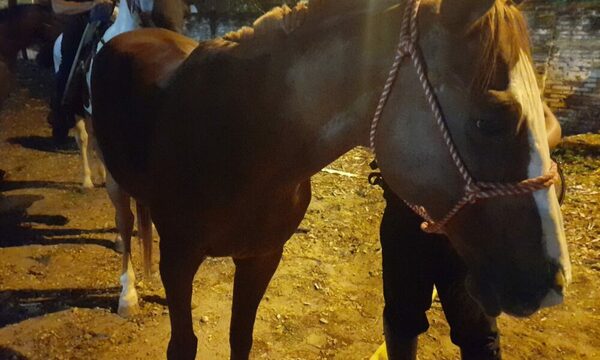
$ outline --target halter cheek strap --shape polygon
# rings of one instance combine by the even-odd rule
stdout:
[[[422,230],[429,233],[444,233],[445,226],[461,209],[482,199],[497,197],[528,194],[552,186],[557,179],[558,175],[556,163],[553,162],[548,172],[541,176],[514,183],[486,182],[478,182],[471,175],[460,156],[452,138],[437,98],[424,70],[424,63],[418,43],[417,17],[420,4],[420,0],[407,0],[401,27],[400,38],[396,51],[394,61],[390,70],[372,120],[370,132],[370,148],[375,154],[375,140],[377,127],[395,81],[401,64],[404,58],[408,57],[411,61],[425,94],[426,99],[429,105],[447,148],[458,171],[465,182],[464,195],[450,211],[440,221],[435,221],[423,206],[416,205],[405,201],[408,206],[425,220],[421,226]]]

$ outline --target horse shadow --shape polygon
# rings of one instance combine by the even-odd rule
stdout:
[[[115,247],[113,241],[101,238],[84,236],[82,235],[114,233],[116,229],[108,228],[92,229],[88,230],[84,229],[64,228],[57,229],[53,228],[49,229],[34,228],[32,224],[41,224],[51,226],[63,226],[67,224],[69,220],[65,216],[59,215],[32,215],[28,214],[27,209],[34,203],[44,198],[40,195],[11,195],[0,197],[0,242],[0,247],[13,247],[27,245],[48,245],[67,244],[90,245],[97,245],[112,249]]]
[[[110,310],[114,314],[117,310],[120,289],[118,287],[111,287],[107,288],[77,288],[55,289],[40,290],[36,289],[21,289],[15,290],[7,289],[0,292],[0,327],[20,322],[27,319],[76,307],[93,309],[98,308]]]
[[[20,181],[6,180],[0,183],[0,191],[7,191],[23,189],[52,189],[74,191],[81,191],[81,184],[77,182],[66,182],[44,181]]]
[[[0,359],[15,360],[28,360],[28,358],[22,354],[18,352],[17,351],[5,346],[0,346]]]
[[[121,289],[116,286],[104,288],[85,288],[41,289],[7,289],[0,291],[0,328],[32,318],[73,308],[106,309],[113,313],[117,313],[119,298]],[[167,307],[166,298],[156,295],[142,296],[142,300],[147,303],[151,303]],[[2,355],[0,347],[0,359],[5,359]]]
[[[57,146],[54,142],[52,138],[33,135],[31,136],[14,137],[6,140],[9,143],[15,145],[19,145],[25,148],[44,152],[66,154],[74,155],[79,153],[79,149],[74,138],[70,137],[65,145]]]

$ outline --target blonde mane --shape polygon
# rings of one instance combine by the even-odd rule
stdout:
[[[282,33],[289,35],[301,26],[305,21],[309,12],[308,4],[303,1],[298,3],[292,8],[286,5],[275,7],[254,21],[252,27],[245,26],[235,31],[227,33],[222,39],[235,42],[243,42],[254,38],[263,37],[276,33],[277,34]]]
[[[471,27],[471,33],[479,35],[481,43],[485,45],[477,63],[477,72],[472,85],[472,89],[483,89],[487,88],[498,67],[499,56],[503,55],[507,57],[510,66],[517,62],[521,49],[531,56],[527,27],[525,19],[513,0],[497,0],[488,12]],[[376,2],[365,0],[309,0],[304,0],[299,2],[292,8],[286,5],[275,7],[257,19],[251,27],[246,26],[222,36],[224,40],[239,43],[247,42],[253,40],[268,40],[287,36],[292,33],[308,22],[318,22],[330,16],[337,16],[351,12],[364,11],[368,9],[384,8],[400,2],[400,0],[380,0]]]
[[[361,0],[310,0],[310,4],[304,0],[299,2],[292,8],[286,5],[276,7],[264,14],[255,21],[251,27],[246,26],[222,36],[224,40],[241,43],[254,39],[262,39],[271,37],[275,35],[289,35],[295,31],[310,20],[318,21],[328,16],[340,15],[360,8],[367,8],[371,5],[369,1]],[[399,0],[385,0],[380,2],[383,4],[390,2],[396,2]]]

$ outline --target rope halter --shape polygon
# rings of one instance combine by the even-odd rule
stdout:
[[[390,70],[372,120],[370,132],[370,147],[375,155],[375,140],[377,128],[384,108],[386,104],[398,73],[401,64],[404,58],[410,58],[413,66],[424,91],[426,98],[442,136],[445,144],[458,171],[465,182],[464,195],[448,213],[441,219],[436,221],[432,218],[424,207],[404,201],[411,209],[425,220],[421,225],[422,230],[429,233],[444,233],[446,224],[462,209],[469,204],[473,204],[480,200],[505,196],[523,195],[547,188],[553,185],[558,178],[557,164],[553,162],[547,173],[538,177],[512,183],[488,182],[478,182],[471,175],[460,156],[451,136],[445,119],[437,98],[424,69],[424,63],[418,43],[417,17],[420,4],[420,0],[407,0],[401,27],[400,38],[395,54],[394,61]]]

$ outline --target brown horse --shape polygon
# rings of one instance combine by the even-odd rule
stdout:
[[[563,288],[571,277],[559,205],[549,176],[540,177],[551,168],[541,99],[533,72],[524,19],[510,0],[430,0],[421,2],[390,0],[314,0],[310,7],[276,8],[249,27],[219,40],[201,43],[188,57],[185,38],[165,30],[142,30],[115,37],[97,56],[92,81],[94,126],[107,168],[122,189],[149,208],[161,237],[160,269],[169,307],[172,331],[167,353],[170,359],[194,359],[197,345],[190,309],[193,276],[206,256],[232,256],[236,265],[230,333],[231,359],[248,359],[257,307],[280,260],[283,246],[301,221],[310,200],[310,177],[349,149],[369,143],[370,121],[385,83],[401,32],[403,43],[420,61],[400,61],[395,85],[391,87],[374,140],[380,167],[391,188],[402,198],[423,205],[433,219],[440,219],[472,190],[457,166],[461,159],[469,174],[480,181],[518,182],[532,177],[537,179],[518,185],[494,184],[511,194],[529,184],[545,185],[537,191],[476,201],[476,197],[446,223],[445,232],[470,269],[472,292],[492,316],[504,311],[521,317],[561,301]],[[427,70],[417,77],[412,62]],[[407,44],[406,30],[414,30]],[[459,150],[450,156],[449,146]]]

